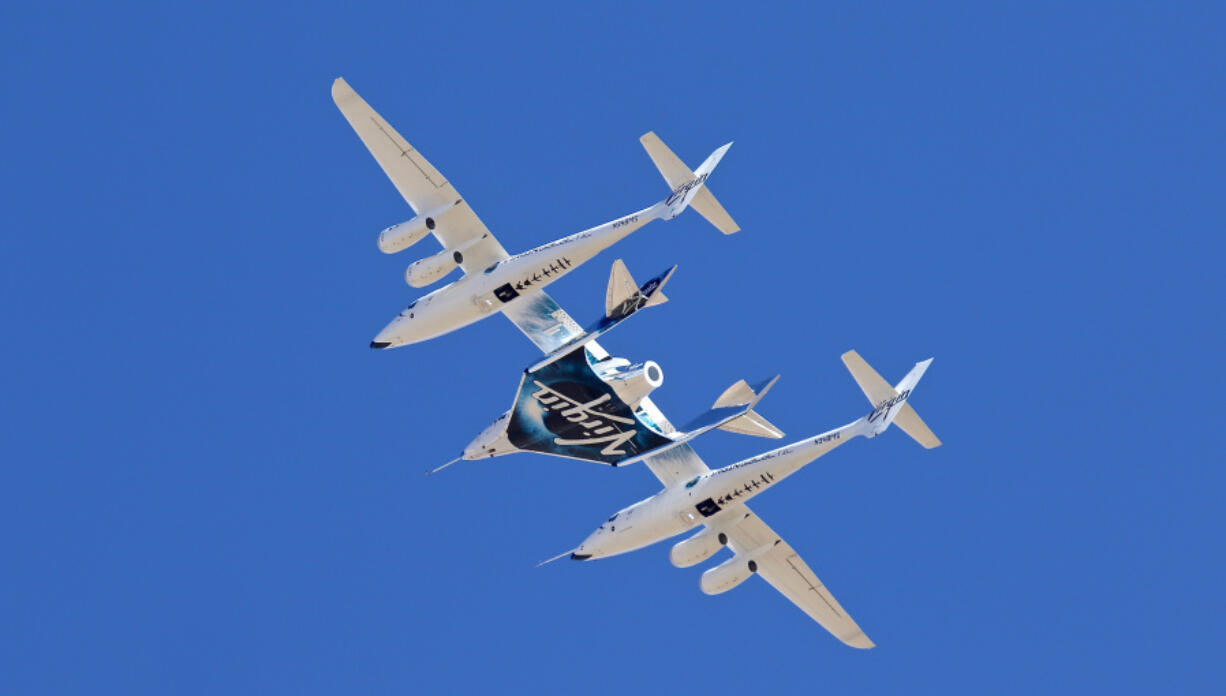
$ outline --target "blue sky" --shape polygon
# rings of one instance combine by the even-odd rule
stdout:
[[[738,691],[859,693],[1216,692],[1221,686],[1223,555],[1223,308],[1224,14],[1220,3],[1044,3],[767,7],[713,2],[487,8],[465,3],[278,6],[7,3],[0,12],[4,89],[2,401],[0,665],[8,693],[325,693]],[[929,355],[936,358],[913,403],[946,445],[926,452],[899,433],[842,448],[755,501],[755,510],[797,549],[880,647],[866,653],[845,648],[757,579],[713,599],[698,592],[699,569],[672,569],[665,544],[599,563],[532,565],[580,541],[609,513],[657,490],[651,474],[524,454],[456,466],[428,481],[421,472],[450,458],[505,407],[535,348],[498,317],[426,344],[378,354],[366,343],[414,295],[401,276],[418,249],[388,258],[374,248],[377,231],[411,214],[331,103],[329,85],[340,74],[452,180],[507,248],[515,252],[635,210],[668,195],[636,137],[653,129],[689,163],[735,139],[710,184],[744,231],[725,239],[693,214],[647,227],[549,290],[581,322],[600,313],[609,263],[620,257],[642,279],[677,262],[668,304],[633,319],[602,342],[618,355],[659,361],[667,377],[655,400],[679,421],[705,409],[730,382],[784,374],[760,410],[795,439],[853,420],[867,406],[837,356],[854,347],[890,379]],[[718,432],[695,443],[713,467],[771,447],[771,442]]]

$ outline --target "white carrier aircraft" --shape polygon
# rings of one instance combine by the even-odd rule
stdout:
[[[547,352],[557,347],[554,333],[573,333],[578,327],[565,326],[556,304],[542,289],[639,228],[655,219],[671,219],[691,206],[725,235],[740,230],[704,183],[732,143],[717,149],[693,172],[651,132],[639,139],[673,192],[664,201],[601,225],[512,256],[503,248],[451,184],[340,77],[331,86],[334,102],[416,215],[411,220],[384,229],[377,238],[380,250],[389,254],[403,250],[432,233],[444,250],[408,265],[405,276],[407,284],[418,289],[441,280],[458,266],[465,276],[414,301],[375,337],[370,348],[381,349],[421,342],[450,332],[500,311]]]
[[[700,588],[705,594],[722,594],[756,573],[846,645],[865,649],[875,646],[791,546],[745,506],[747,501],[812,461],[859,435],[870,439],[882,433],[894,422],[926,449],[942,444],[906,401],[932,360],[921,361],[893,388],[852,350],[841,357],[874,408],[869,414],[849,424],[714,471],[710,470],[689,447],[667,449],[661,457],[649,453],[642,458],[666,488],[656,494],[614,514],[568,555],[582,561],[621,554],[653,544],[701,525],[700,532],[674,545],[669,556],[676,567],[688,567],[705,560],[727,545],[734,555],[701,575]],[[722,397],[720,401],[761,398],[744,388],[735,398]]]
[[[652,360],[635,364],[611,355],[595,340],[640,310],[666,301],[661,290],[675,267],[637,287],[620,260],[614,263],[607,294],[605,316],[546,353],[544,358],[525,369],[510,408],[480,433],[457,459],[433,470],[431,474],[460,460],[477,460],[526,451],[620,467],[642,461],[665,487],[659,493],[614,514],[578,547],[549,561],[568,555],[575,560],[602,558],[641,548],[702,525],[703,530],[674,546],[669,557],[678,568],[696,565],[728,545],[734,556],[703,574],[700,586],[708,595],[727,591],[756,573],[844,643],[862,649],[874,645],[795,551],[744,505],[748,499],[855,436],[874,437],[894,423],[927,449],[942,444],[907,402],[932,359],[919,363],[893,388],[852,350],[841,357],[874,409],[853,423],[712,472],[690,444],[698,436],[715,429],[769,438],[783,438],[782,432],[754,410],[778,377],[751,386],[742,379],[723,392],[710,410],[680,428],[674,427],[648,396],[663,383],[663,370]]]

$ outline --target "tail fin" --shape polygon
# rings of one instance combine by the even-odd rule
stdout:
[[[727,144],[715,151],[694,173],[651,131],[640,137],[641,143],[674,193],[667,200],[671,218],[679,214],[689,205],[724,234],[731,234],[741,230],[704,184],[709,175],[732,143]]]
[[[719,429],[736,433],[776,439],[783,437],[784,433],[759,414],[753,409],[779,378],[776,377],[756,391],[742,379],[727,389],[716,401],[713,408],[750,405],[744,414],[719,426]]]
[[[617,258],[613,264],[606,293],[605,315],[610,318],[625,316],[642,307],[649,307],[665,303],[669,299],[662,293],[662,287],[671,276],[676,267],[662,275],[654,285],[651,281],[642,288],[636,283],[622,260]]]
[[[907,402],[914,388],[932,361],[931,358],[917,364],[896,386],[892,387],[854,351],[849,351],[841,357],[844,363],[875,409],[865,418],[872,427],[873,435],[880,434],[893,422],[923,447],[930,449],[942,444]]]

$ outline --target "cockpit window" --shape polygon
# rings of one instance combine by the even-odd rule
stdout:
[[[616,513],[611,517],[606,521],[611,522],[613,521],[618,517],[619,513]]]
[[[685,488],[690,488],[697,484],[701,478],[701,476],[698,476],[693,479],[685,484]]]
[[[499,266],[501,262],[500,261],[494,263],[488,267],[483,271],[484,274],[488,274],[492,272]]]
[[[415,300],[409,304],[406,308],[406,311],[409,310],[413,309],[416,305],[417,304],[417,300]]]

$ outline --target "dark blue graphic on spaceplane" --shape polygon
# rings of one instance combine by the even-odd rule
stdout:
[[[506,432],[512,444],[521,449],[611,464],[671,442],[640,422],[626,403],[596,375],[588,361],[586,348],[579,348],[534,372],[525,372]]]

